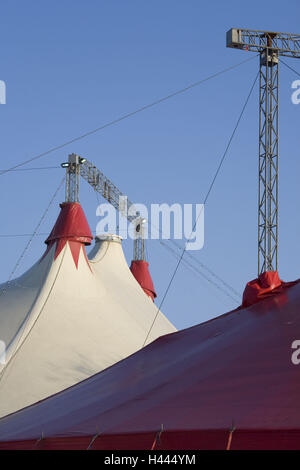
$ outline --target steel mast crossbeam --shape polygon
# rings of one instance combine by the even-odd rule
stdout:
[[[298,58],[300,54],[300,34],[295,34],[285,33],[265,31],[232,28],[227,33],[227,47],[235,48],[250,51],[254,51],[259,53],[263,51],[267,48],[271,48],[278,55],[289,57],[294,57]]]
[[[232,28],[227,33],[226,39],[228,47],[249,51],[259,52],[260,58],[259,81],[260,85],[259,94],[259,191],[258,214],[258,274],[268,271],[278,271],[278,168],[279,148],[278,144],[279,138],[279,56],[300,58],[300,35],[285,33]]]

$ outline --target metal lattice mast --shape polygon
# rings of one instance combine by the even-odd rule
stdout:
[[[135,227],[134,251],[134,255],[133,259],[136,260],[144,260],[146,259],[145,246],[145,240],[144,225],[146,221],[146,220],[141,217],[138,217],[135,221],[134,225]]]
[[[62,166],[66,168],[66,191],[65,198],[66,202],[79,202],[79,187],[80,165],[80,157],[75,154],[69,155],[68,163],[64,163]]]
[[[272,32],[241,29],[232,29],[227,32],[227,47],[237,48],[242,50],[259,52],[260,59],[259,120],[259,179],[258,224],[258,274],[267,271],[278,271],[278,169],[279,149],[278,145],[279,129],[279,55],[296,58],[300,58],[300,35]]]
[[[83,178],[116,209],[121,212],[134,227],[134,260],[146,260],[145,240],[144,225],[146,221],[135,208],[133,204],[128,199],[94,164],[74,153],[69,155],[68,162],[63,163],[61,166],[66,169],[66,202],[79,202],[79,182],[80,176]],[[123,207],[125,202],[126,208]]]

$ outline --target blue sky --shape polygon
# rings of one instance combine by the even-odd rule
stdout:
[[[0,25],[1,62],[0,79],[7,83],[7,105],[0,105],[1,136],[0,143],[1,169],[10,167],[131,111],[245,59],[253,54],[225,48],[225,32],[232,27],[299,33],[299,2],[292,0],[287,3],[272,0],[272,7],[256,0],[248,4],[238,1],[153,0],[149,1],[69,1],[40,2],[28,0],[2,3]],[[94,162],[131,200],[142,203],[202,203],[258,69],[258,58],[172,99],[36,161],[26,167],[57,166],[73,152],[83,155]],[[205,247],[192,255],[242,293],[245,283],[257,275],[258,97],[257,85],[205,209]],[[280,78],[280,224],[279,273],[283,280],[299,278],[299,220],[297,206],[299,199],[300,152],[299,131],[300,106],[291,103],[291,83],[298,77],[281,65]],[[63,169],[15,172],[0,176],[1,217],[0,235],[32,233],[63,175]],[[182,264],[179,269],[162,309],[180,329],[216,316],[236,306],[234,301]],[[155,240],[148,243],[150,268],[160,301],[176,265],[176,259]],[[28,241],[27,237],[2,237],[0,248],[0,280],[6,280]],[[81,186],[80,198],[92,230],[96,230],[97,197],[84,181]],[[45,235],[37,235],[16,274],[28,268],[43,252]],[[48,233],[58,215],[58,204],[64,197],[62,189],[38,232]],[[125,241],[124,249],[129,263],[132,256],[132,242]],[[290,65],[300,71],[300,60],[286,59]]]

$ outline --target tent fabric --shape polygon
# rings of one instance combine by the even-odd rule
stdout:
[[[38,403],[0,419],[0,449],[40,447],[45,449],[82,448],[103,449],[300,449],[300,368],[291,361],[293,341],[300,338],[300,280],[291,283],[284,283],[279,290],[248,307],[241,307],[214,319],[187,329],[165,335],[123,360],[95,375],[61,392]]]
[[[143,260],[133,260],[131,263],[130,269],[133,275],[144,291],[153,301],[157,296],[149,270],[149,263]]]
[[[142,347],[158,310],[151,300],[143,291],[131,272],[124,256],[120,237],[112,236],[96,238],[94,246],[87,257],[85,245],[91,243],[92,235],[80,203],[63,203],[55,226],[46,242],[47,246],[46,253],[30,269],[17,279],[0,286],[0,338],[6,345],[6,364],[0,364],[0,416],[6,415],[69,387],[125,358]],[[147,343],[158,337],[177,330],[160,311]]]
[[[86,217],[80,204],[73,202],[65,202],[60,205],[61,211],[55,224],[50,234],[45,242],[48,246],[49,245],[58,240],[63,239],[75,241],[83,243],[86,245],[90,245],[93,238]]]
[[[78,269],[78,262],[81,250],[86,259],[86,252],[83,245],[90,245],[93,238],[86,218],[83,209],[79,203],[69,202],[65,202],[60,205],[61,211],[55,224],[49,236],[45,241],[48,247],[43,256],[42,259],[47,256],[53,245],[55,245],[54,261],[56,259],[64,248],[67,242],[71,251],[76,268]]]
[[[208,431],[172,432],[166,432],[162,434],[158,443],[154,446],[152,444],[156,442],[154,433],[123,434],[119,435],[100,435],[79,437],[47,438],[42,437],[35,440],[8,442],[0,442],[0,450],[157,450],[246,450],[299,450],[300,431],[296,430],[272,431],[268,430],[264,431],[248,431],[242,430],[233,432],[230,446],[229,444],[229,431]]]

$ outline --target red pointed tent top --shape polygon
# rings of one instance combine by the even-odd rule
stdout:
[[[78,267],[78,262],[80,250],[82,245],[90,245],[93,238],[86,218],[83,210],[80,204],[76,202],[65,202],[61,204],[60,203],[61,211],[53,228],[49,236],[45,242],[48,246],[44,257],[55,242],[56,244],[56,249],[54,258],[55,260],[64,247],[68,240],[76,267]]]
[[[80,242],[86,245],[90,245],[93,238],[86,218],[83,210],[80,204],[75,202],[65,202],[61,204],[60,203],[61,211],[57,220],[49,236],[44,243],[49,244],[63,238],[74,241]]]
[[[116,364],[60,393],[0,419],[0,449],[134,449],[225,449],[300,449],[300,366],[292,362],[292,342],[300,337],[300,280],[290,283],[283,283],[277,291],[246,308],[242,307],[201,324],[162,337]],[[101,427],[101,434],[95,438],[96,427]]]
[[[158,296],[157,295],[155,291],[152,279],[149,270],[149,263],[143,260],[133,260],[131,263],[130,269],[133,275],[137,281],[141,286],[145,293],[154,301],[154,298]]]

